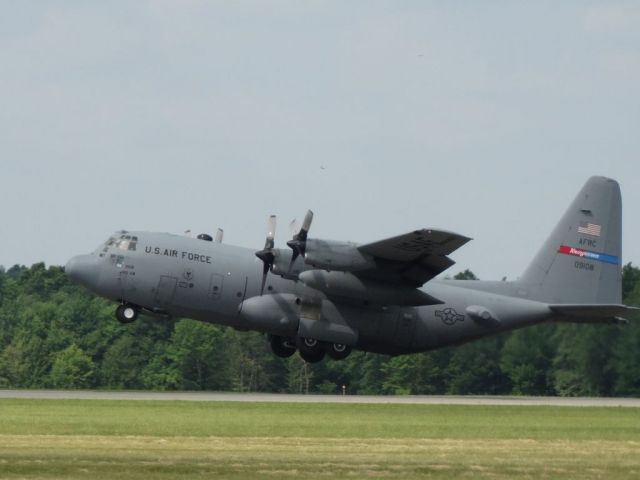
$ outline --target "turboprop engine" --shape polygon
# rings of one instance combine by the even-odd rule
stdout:
[[[298,330],[299,325],[300,309],[299,307],[300,301],[294,294],[271,294],[269,295],[262,295],[246,299],[239,307],[240,316],[244,327],[250,329],[285,336],[295,336]]]
[[[277,293],[257,296],[247,299],[240,305],[239,310],[242,327],[259,331],[287,338],[294,338],[298,337],[317,340],[331,344],[354,346],[358,338],[358,332],[347,324],[340,309],[332,302],[326,299],[316,299],[311,302],[303,303],[299,298],[292,294],[281,294]]]
[[[291,279],[297,279],[300,272],[304,269],[298,261],[298,267],[294,269],[297,259],[301,258],[305,264],[315,268],[331,271],[353,272],[376,268],[376,263],[372,257],[361,252],[356,243],[308,238],[308,233],[313,217],[313,212],[309,210],[306,214],[302,225],[299,229],[287,243],[291,250],[289,255],[274,246],[276,219],[274,215],[270,216],[267,225],[267,234],[264,248],[256,252],[256,256],[263,262],[263,274],[261,288],[261,295],[263,294],[266,278],[269,272]],[[294,232],[297,228],[295,219],[290,226]]]

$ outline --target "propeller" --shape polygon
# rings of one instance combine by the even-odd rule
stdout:
[[[261,294],[262,296],[264,289],[268,272],[272,267],[275,260],[274,245],[274,241],[276,222],[276,215],[271,215],[268,220],[267,227],[267,233],[264,249],[259,251],[254,254],[263,262],[263,273],[260,296]]]
[[[300,227],[299,224],[298,220],[294,218],[290,223],[289,225],[289,229],[291,237],[294,237],[298,232]]]
[[[292,240],[288,241],[287,244],[293,251],[290,264],[289,265],[288,272],[289,274],[295,261],[299,255],[305,255],[307,237],[313,218],[313,212],[308,209],[303,221],[302,226],[298,232],[294,234]],[[294,225],[293,221],[291,226],[298,225],[296,220]]]

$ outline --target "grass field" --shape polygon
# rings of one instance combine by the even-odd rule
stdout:
[[[68,400],[22,400],[0,399],[0,478],[130,478],[271,478],[323,477],[328,478],[524,478],[591,479],[640,478],[640,409],[628,408],[588,408],[561,407],[311,404]]]

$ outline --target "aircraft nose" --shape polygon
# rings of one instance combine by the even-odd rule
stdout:
[[[75,282],[90,288],[97,285],[99,274],[99,259],[92,255],[79,255],[71,258],[67,263],[64,271],[68,278]]]

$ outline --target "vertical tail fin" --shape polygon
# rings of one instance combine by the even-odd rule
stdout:
[[[517,283],[528,292],[529,297],[536,300],[557,304],[565,303],[582,304],[621,304],[621,197],[619,185],[616,181],[603,177],[591,177],[584,186],[542,247]]]

